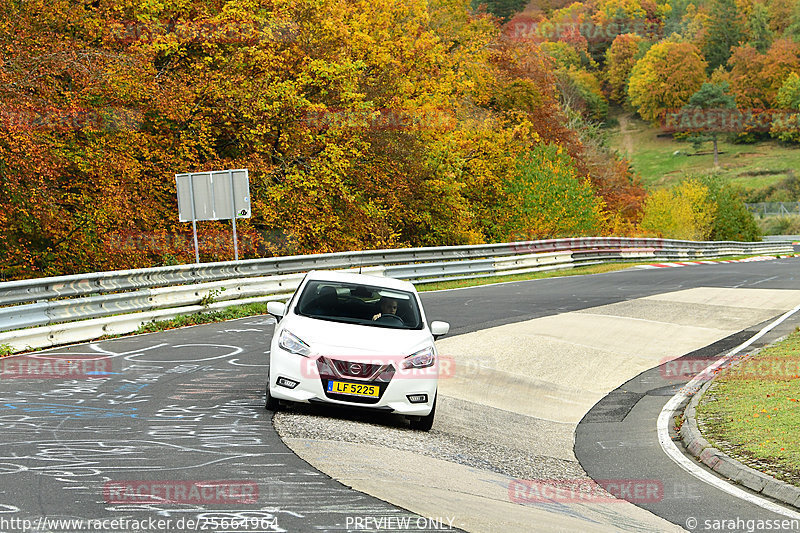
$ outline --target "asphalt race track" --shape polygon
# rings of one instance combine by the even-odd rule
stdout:
[[[713,531],[716,524],[725,527],[716,531],[737,532],[757,531],[755,525],[758,521],[775,525],[790,518],[763,509],[734,497],[698,480],[678,467],[663,454],[656,435],[654,422],[664,405],[687,380],[674,380],[661,367],[647,371],[621,386],[594,407],[578,426],[576,437],[576,454],[584,468],[593,479],[644,479],[657,480],[663,490],[657,501],[640,502],[640,506],[690,531]],[[757,333],[761,327],[754,327],[684,357],[694,360],[708,359],[709,364]],[[755,347],[762,346],[793,331],[797,324],[796,320],[793,324],[784,324],[758,341]],[[772,529],[791,531],[791,526],[784,526]]]
[[[53,522],[60,519],[106,519],[99,531],[205,530],[212,531],[450,531],[449,523],[433,521],[352,489],[317,471],[287,448],[271,425],[270,415],[263,407],[267,352],[274,322],[265,316],[79,345],[35,353],[36,362],[89,358],[111,374],[86,373],[72,379],[44,378],[28,356],[3,359],[3,363],[36,370],[0,380],[0,531],[63,531],[80,529]],[[699,287],[800,290],[799,260],[784,259],[757,263],[738,263],[649,270],[635,268],[608,274],[558,278],[431,293],[422,296],[428,318],[451,322],[451,337],[513,323]],[[662,453],[655,440],[655,417],[679,383],[662,383],[656,369],[624,384],[610,400],[602,400],[578,426],[574,449],[582,467],[594,478],[659,479],[666,489],[679,487],[660,502],[641,506],[685,529],[687,517],[699,517],[701,532],[704,518],[766,519],[774,516],[687,476]],[[705,350],[708,356],[716,355],[746,333]],[[360,458],[345,453],[328,459],[346,465]]]

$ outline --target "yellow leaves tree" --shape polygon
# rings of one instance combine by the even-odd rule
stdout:
[[[608,86],[611,99],[619,103],[623,103],[627,95],[627,87],[631,72],[636,62],[636,56],[639,52],[639,46],[644,40],[640,35],[630,33],[616,36],[606,53],[606,61],[605,80]]]
[[[710,237],[716,213],[716,205],[711,197],[709,188],[697,180],[687,179],[668,189],[659,189],[651,193],[645,201],[644,212],[640,227],[646,234],[667,238],[690,240],[706,240]]]
[[[641,60],[633,67],[628,88],[630,103],[635,107],[642,118],[656,124],[664,111],[681,109],[702,85],[706,78],[706,63],[696,46],[690,43],[665,41],[652,46]]]

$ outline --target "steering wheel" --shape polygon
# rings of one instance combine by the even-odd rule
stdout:
[[[375,322],[385,322],[390,323],[393,321],[399,322],[399,325],[406,325],[403,319],[397,315],[387,313],[383,313]],[[383,320],[387,318],[389,320]]]

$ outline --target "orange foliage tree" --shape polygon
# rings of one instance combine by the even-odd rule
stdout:
[[[737,104],[740,108],[766,109],[773,108],[777,105],[777,95],[786,77],[793,72],[800,70],[800,44],[784,39],[780,39],[773,42],[766,53],[762,54],[749,44],[742,45],[733,49],[732,57],[727,61],[731,72],[721,76],[723,80],[728,81],[736,98]]]
[[[281,0],[210,2],[204,0],[145,2],[101,0],[89,3],[31,1],[0,3],[0,98],[3,103],[0,134],[0,251],[7,259],[1,276],[10,278],[190,262],[193,255],[188,225],[177,222],[174,173],[229,168],[250,169],[253,217],[239,224],[242,257],[383,247],[474,243],[505,239],[515,211],[508,185],[519,177],[519,160],[542,144],[561,147],[571,159],[577,179],[610,184],[603,173],[627,178],[627,167],[594,161],[560,109],[551,59],[532,42],[504,39],[494,18],[470,12],[468,0]],[[223,221],[199,223],[202,261],[232,259],[228,225]],[[579,33],[563,39],[573,47],[585,46]],[[637,189],[626,179],[618,180],[624,191]],[[613,186],[597,188],[611,197]]]

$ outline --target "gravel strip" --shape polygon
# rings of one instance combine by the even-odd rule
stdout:
[[[300,406],[285,412],[277,412],[273,420],[274,426],[282,438],[293,438],[327,440],[366,444],[379,444],[385,447],[412,452],[467,466],[503,474],[517,479],[534,480],[567,479],[590,479],[577,462],[529,452],[538,448],[535,440],[539,432],[531,432],[528,438],[497,439],[498,433],[488,425],[474,428],[472,436],[463,435],[464,431],[450,432],[439,412],[433,429],[427,433],[408,429],[404,417],[357,411],[345,411],[324,407],[312,407]],[[530,429],[540,427],[538,419],[440,396],[438,411],[448,411],[449,415],[460,412],[469,415],[480,409],[484,420],[493,422],[490,426],[496,426],[512,417],[516,428]]]

